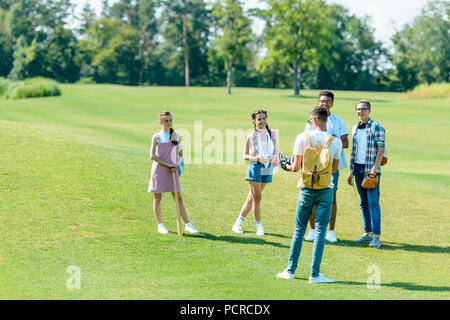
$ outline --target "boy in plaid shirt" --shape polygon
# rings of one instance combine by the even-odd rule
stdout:
[[[379,199],[380,194],[379,187],[380,183],[373,189],[366,189],[360,186],[363,180],[369,173],[378,175],[379,182],[380,180],[381,170],[380,166],[385,150],[385,130],[381,125],[370,118],[371,106],[369,101],[365,100],[361,100],[356,105],[356,109],[360,122],[353,127],[352,133],[353,143],[350,162],[350,167],[348,179],[348,184],[353,186],[353,176],[355,180],[360,199],[360,206],[363,220],[364,232],[363,236],[355,240],[355,242],[370,242],[369,247],[377,248],[381,247],[380,238],[381,214],[380,210]]]

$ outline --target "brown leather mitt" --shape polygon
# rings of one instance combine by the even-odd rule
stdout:
[[[378,177],[376,173],[370,172],[363,180],[360,186],[366,189],[373,189],[377,186],[378,182]]]

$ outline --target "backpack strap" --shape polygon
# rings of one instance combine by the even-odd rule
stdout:
[[[328,149],[330,145],[331,144],[335,137],[332,135],[328,140],[324,146],[324,148]]]
[[[309,136],[305,130],[305,135],[306,139],[310,146],[311,147],[313,147],[310,140]]]

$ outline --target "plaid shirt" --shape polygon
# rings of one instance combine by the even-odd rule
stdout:
[[[365,163],[365,176],[369,173],[375,163],[378,147],[385,147],[385,130],[380,124],[376,122],[371,119],[367,123],[366,129],[367,135],[367,147]],[[353,176],[356,154],[357,146],[355,138],[356,132],[358,129],[358,124],[353,127],[352,132],[352,139],[353,143],[350,161],[350,171]],[[377,170],[377,174],[381,174],[381,165]],[[373,132],[372,131],[373,122],[375,124]]]

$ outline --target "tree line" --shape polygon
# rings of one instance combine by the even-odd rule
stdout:
[[[230,93],[233,86],[279,88],[292,88],[297,95],[301,88],[324,88],[350,90],[379,90],[404,91],[414,88],[418,83],[449,82],[449,23],[450,1],[430,0],[416,18],[392,36],[393,53],[374,37],[374,29],[369,18],[352,15],[347,8],[336,4],[327,4],[321,0],[267,0],[267,9],[252,9],[244,12],[242,0],[205,1],[201,0],[120,0],[110,6],[107,0],[102,0],[102,12],[98,17],[88,1],[79,14],[74,14],[74,4],[69,0],[0,0],[0,75],[15,80],[36,76],[48,77],[64,83],[84,82],[109,83],[128,85],[227,86]],[[265,28],[259,36],[252,31],[252,18],[264,21]],[[69,22],[77,20],[77,27],[71,27]]]

